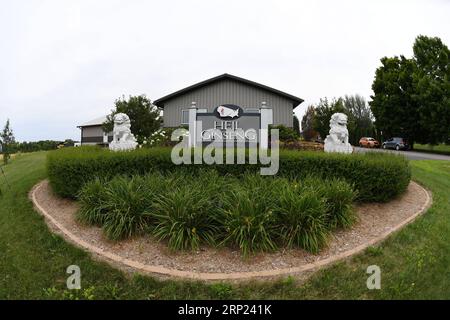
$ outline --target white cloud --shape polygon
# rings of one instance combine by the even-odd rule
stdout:
[[[78,124],[105,114],[112,106],[115,99],[122,95],[145,93],[152,99],[213,76],[227,72],[265,84],[304,98],[305,102],[296,111],[300,116],[309,104],[317,102],[320,97],[331,97],[359,93],[369,99],[374,73],[381,57],[402,54],[411,56],[414,38],[419,34],[441,37],[450,46],[450,2],[441,0],[423,1],[246,1],[98,1],[12,1],[1,1],[0,30],[2,45],[0,52],[0,126],[9,118],[18,140],[79,138]]]

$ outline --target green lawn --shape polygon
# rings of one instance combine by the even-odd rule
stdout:
[[[434,206],[421,218],[384,242],[382,246],[370,249],[366,253],[318,272],[305,284],[299,284],[291,278],[281,281],[266,283],[261,281],[238,285],[225,283],[211,284],[189,281],[160,281],[150,277],[136,275],[130,277],[104,263],[96,262],[84,252],[67,243],[60,237],[50,233],[42,217],[34,211],[26,195],[34,184],[45,177],[45,152],[17,156],[5,169],[12,190],[8,190],[0,174],[0,184],[3,194],[0,199],[0,299],[117,299],[207,299],[214,298],[259,299],[310,299],[314,298],[337,299],[367,299],[378,298],[387,299],[450,298],[450,195],[450,162],[440,161],[412,161],[414,179],[433,191]],[[382,289],[369,291],[366,287],[366,267],[374,264],[380,266],[382,273]],[[82,275],[82,290],[67,290],[65,286],[67,276],[66,267],[73,264],[80,266]]]
[[[425,144],[427,145],[419,144],[414,144],[414,150],[417,151],[427,152],[434,153],[442,154],[446,155],[450,155],[450,145],[442,144],[437,145],[433,145]]]

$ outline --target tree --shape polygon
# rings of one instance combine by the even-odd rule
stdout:
[[[351,96],[346,95],[343,99],[343,103],[346,113],[348,117],[348,122],[349,140],[351,144],[356,145],[359,143],[359,138],[366,136],[373,136],[374,132],[373,115],[368,105],[365,100],[362,96],[355,94],[357,95]]]
[[[437,37],[418,36],[415,41],[413,48],[414,55],[413,59],[417,67],[415,78],[415,96],[418,106],[418,113],[419,117],[418,122],[423,134],[418,138],[418,142],[424,143],[437,144],[441,142],[449,142],[450,134],[450,52],[447,46]]]
[[[75,141],[71,139],[65,139],[65,141],[63,143],[65,147],[73,147],[75,145]]]
[[[417,67],[413,61],[402,56],[390,58],[386,57],[381,59],[382,66],[377,69],[374,81],[372,87],[374,94],[371,98],[370,105],[372,112],[375,117],[375,124],[378,129],[382,131],[385,138],[395,136],[401,136],[409,139],[411,146],[421,133],[418,127],[418,106],[414,96],[414,76]]]
[[[300,136],[300,128],[299,121],[298,117],[294,114],[293,119],[293,128],[297,135]]]
[[[329,132],[330,126],[330,121],[332,114],[338,112],[345,113],[345,109],[344,107],[342,98],[334,99],[329,103],[328,98],[320,99],[319,104],[315,108],[315,114],[313,122],[313,129],[317,131],[320,135],[322,139],[325,139]]]
[[[303,137],[306,141],[309,141],[316,138],[318,133],[314,130],[313,125],[315,114],[315,110],[313,105],[309,105],[306,111],[306,112],[302,118],[301,126],[302,128],[302,133],[301,133]]]
[[[124,113],[129,116],[131,124],[131,131],[136,137],[138,143],[142,143],[144,140],[149,138],[155,131],[159,129],[161,125],[160,110],[154,105],[151,102],[145,95],[141,95],[137,96],[129,96],[128,101],[124,97],[120,98],[115,101],[115,109],[112,109],[110,115],[107,116],[107,119],[103,125],[104,132],[112,132],[114,124],[114,115],[118,113]]]
[[[3,161],[5,165],[7,164],[11,154],[10,147],[11,144],[15,143],[15,138],[12,130],[10,127],[10,121],[8,118],[7,121],[3,130],[0,135],[0,142],[2,146],[3,160]]]
[[[375,126],[382,131],[385,137],[402,136],[409,139],[409,143],[412,148],[415,142],[436,144],[442,142],[449,142],[450,132],[450,52],[440,39],[423,36],[417,36],[413,48],[414,54],[413,58],[408,59],[403,56],[390,58],[386,57],[381,59],[382,66],[377,69],[372,87],[374,94],[369,104],[376,119]]]

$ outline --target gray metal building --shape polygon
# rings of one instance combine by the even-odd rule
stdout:
[[[297,97],[281,91],[249,80],[225,73],[216,77],[200,82],[165,96],[154,101],[155,105],[163,110],[163,127],[178,127],[188,124],[188,110],[191,106],[192,102],[196,102],[196,105],[200,112],[212,112],[218,106],[225,104],[230,104],[240,106],[246,113],[258,112],[262,102],[266,102],[266,105],[273,110],[273,124],[293,127],[293,109],[303,102],[303,99]],[[78,126],[81,130],[81,144],[106,144],[112,140],[112,135],[102,131],[102,123],[106,120],[106,116],[89,121],[89,122]]]
[[[112,141],[112,133],[105,133],[102,128],[102,124],[106,121],[106,115],[92,120],[78,126],[81,130],[81,145],[105,145]]]
[[[264,100],[269,108],[273,108],[273,119],[274,125],[284,125],[288,127],[293,127],[293,109],[303,102],[303,99],[264,85],[226,73],[216,77],[203,81],[170,94],[158,99],[154,101],[155,105],[163,110],[164,127],[177,127],[181,125],[186,125],[188,121],[188,110],[194,100],[197,107],[205,112],[212,112],[215,107],[224,104],[231,104],[240,106],[247,112],[257,111]]]

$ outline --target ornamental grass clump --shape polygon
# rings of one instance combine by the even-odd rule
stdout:
[[[108,212],[107,199],[107,195],[106,191],[105,186],[106,181],[96,178],[85,184],[85,185],[80,191],[78,196],[80,205],[80,209],[77,214],[77,218],[79,222],[85,223],[89,225],[94,225],[101,226],[103,223]]]
[[[116,240],[129,237],[143,233],[148,228],[150,221],[150,213],[153,201],[155,200],[157,193],[157,185],[148,183],[149,178],[136,176],[129,178],[119,176],[112,179],[105,187],[107,213],[103,222],[103,229],[106,236],[110,239]]]
[[[340,179],[323,179],[312,176],[300,179],[277,177],[265,177],[258,174],[248,173],[238,176],[220,174],[215,170],[204,170],[200,173],[179,170],[169,173],[152,173],[142,176],[117,176],[109,180],[97,178],[85,184],[78,196],[81,204],[78,219],[84,222],[101,226],[108,239],[122,239],[145,233],[153,235],[158,241],[166,241],[169,248],[173,250],[197,250],[203,243],[214,246],[223,245],[239,248],[244,256],[261,251],[274,251],[279,246],[300,248],[315,253],[325,246],[330,232],[337,227],[348,227],[356,220],[352,205],[355,195],[352,186]]]
[[[320,185],[319,192],[326,200],[327,222],[331,228],[347,228],[353,225],[357,218],[356,213],[353,208],[353,202],[357,195],[357,191],[354,191],[351,185],[342,180],[336,179],[332,179],[330,180],[323,180]]]
[[[224,236],[222,243],[239,248],[245,257],[256,251],[272,251],[277,248],[276,241],[276,217],[271,207],[274,199],[274,194],[271,190],[276,180],[255,175],[248,174],[244,176],[240,182],[238,180],[233,189],[227,191],[225,194],[224,204],[220,218],[223,224]]]
[[[162,194],[156,199],[151,216],[154,220],[154,226],[151,232],[158,240],[168,240],[168,245],[171,250],[198,249],[201,243],[215,244],[216,237],[219,232],[219,226],[213,205],[208,197],[207,186],[197,182],[179,185],[166,194]]]
[[[326,244],[330,229],[327,222],[326,199],[322,197],[314,189],[305,190],[299,194],[295,188],[286,188],[278,194],[280,197],[276,206],[275,211],[279,222],[278,235],[282,242],[288,247],[298,247],[310,252],[316,253]]]

